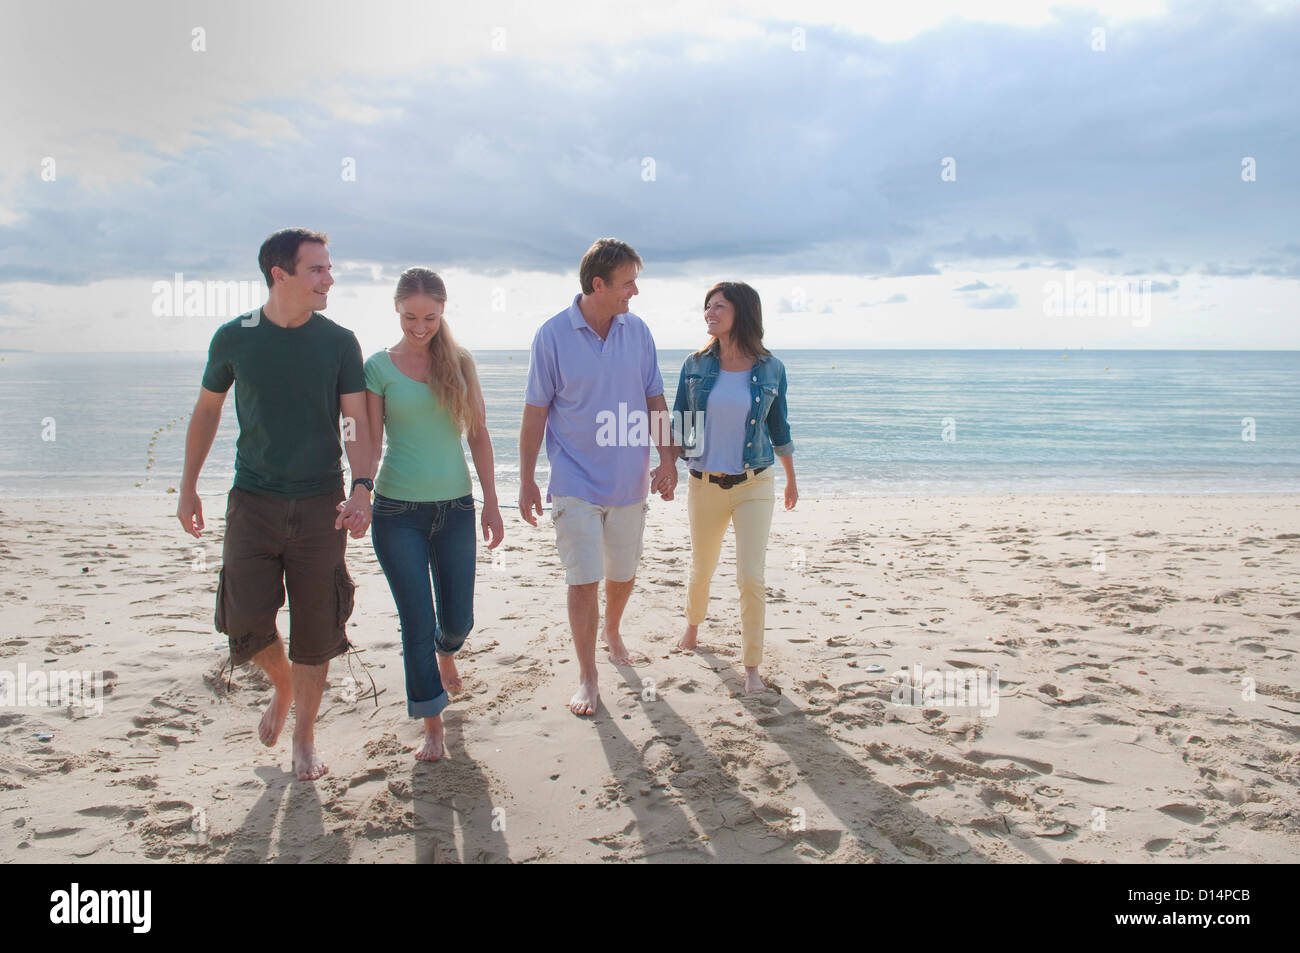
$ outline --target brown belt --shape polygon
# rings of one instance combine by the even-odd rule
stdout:
[[[732,475],[728,474],[723,475],[711,474],[708,479],[722,488],[727,489],[737,484],[745,482],[748,477],[748,473]],[[690,468],[690,475],[699,479],[703,479],[703,472]],[[768,468],[765,466],[756,468],[752,472],[755,476]]]

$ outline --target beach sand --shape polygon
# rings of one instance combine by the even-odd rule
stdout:
[[[683,487],[676,502],[652,501],[641,572],[624,624],[626,643],[646,657],[620,671],[600,652],[602,707],[596,719],[578,719],[565,709],[577,677],[549,514],[535,530],[508,508],[501,560],[480,549],[475,627],[459,660],[466,685],[447,712],[449,758],[432,766],[414,761],[422,730],[406,717],[397,615],[368,539],[349,542],[349,566],[359,588],[349,633],[362,655],[334,661],[316,735],[330,774],[314,784],[291,778],[288,728],[275,749],[263,749],[254,734],[270,685],[249,666],[227,688],[225,639],[211,628],[225,497],[204,498],[208,527],[201,544],[181,532],[171,497],[0,500],[0,671],[101,670],[109,681],[101,715],[76,708],[0,706],[0,854],[30,862],[768,861],[773,862],[1280,862],[1300,857],[1300,693],[1295,651],[1300,624],[1300,527],[1296,496],[968,496],[803,500],[793,514],[777,509],[769,551],[766,695],[742,696],[733,541],[726,543],[698,653],[675,652],[690,556]],[[893,672],[995,670],[996,708],[895,704]],[[353,696],[370,688],[361,660],[381,691],[377,701]]]

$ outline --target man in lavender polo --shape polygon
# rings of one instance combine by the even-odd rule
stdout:
[[[581,292],[569,307],[544,323],[533,339],[520,440],[520,513],[534,527],[543,507],[534,471],[544,433],[551,471],[548,492],[559,553],[567,574],[569,622],[579,661],[580,686],[568,705],[575,715],[595,715],[599,702],[595,656],[599,615],[598,586],[605,579],[605,622],[600,634],[617,666],[631,663],[618,628],[633,587],[642,545],[649,471],[649,446],[654,442],[660,460],[648,488],[671,501],[678,480],[668,428],[647,425],[649,420],[666,421],[668,412],[654,342],[648,326],[628,309],[642,261],[630,246],[613,238],[598,239],[585,254],[580,265]]]

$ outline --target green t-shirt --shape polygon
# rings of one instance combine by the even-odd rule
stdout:
[[[354,334],[316,312],[297,328],[282,328],[270,321],[259,309],[222,325],[213,336],[201,386],[212,392],[225,393],[234,382],[239,435],[236,443],[235,486],[248,492],[290,498],[301,498],[330,492],[342,486],[340,419],[340,395],[365,392],[360,346]]]
[[[364,365],[366,389],[384,398],[386,445],[376,482],[376,492],[393,499],[411,502],[440,502],[460,498],[471,493],[471,482],[461,443],[461,435],[448,410],[440,404],[427,383],[414,380],[399,372],[386,350],[369,356]]]

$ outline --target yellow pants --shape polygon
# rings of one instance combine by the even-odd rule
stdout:
[[[737,555],[737,576],[742,624],[743,665],[755,668],[761,663],[765,628],[765,554],[775,503],[773,468],[726,489],[705,479],[688,476],[688,507],[692,544],[692,561],[686,608],[688,624],[697,625],[706,620],[710,582],[716,568],[724,536],[729,523],[734,523]]]

